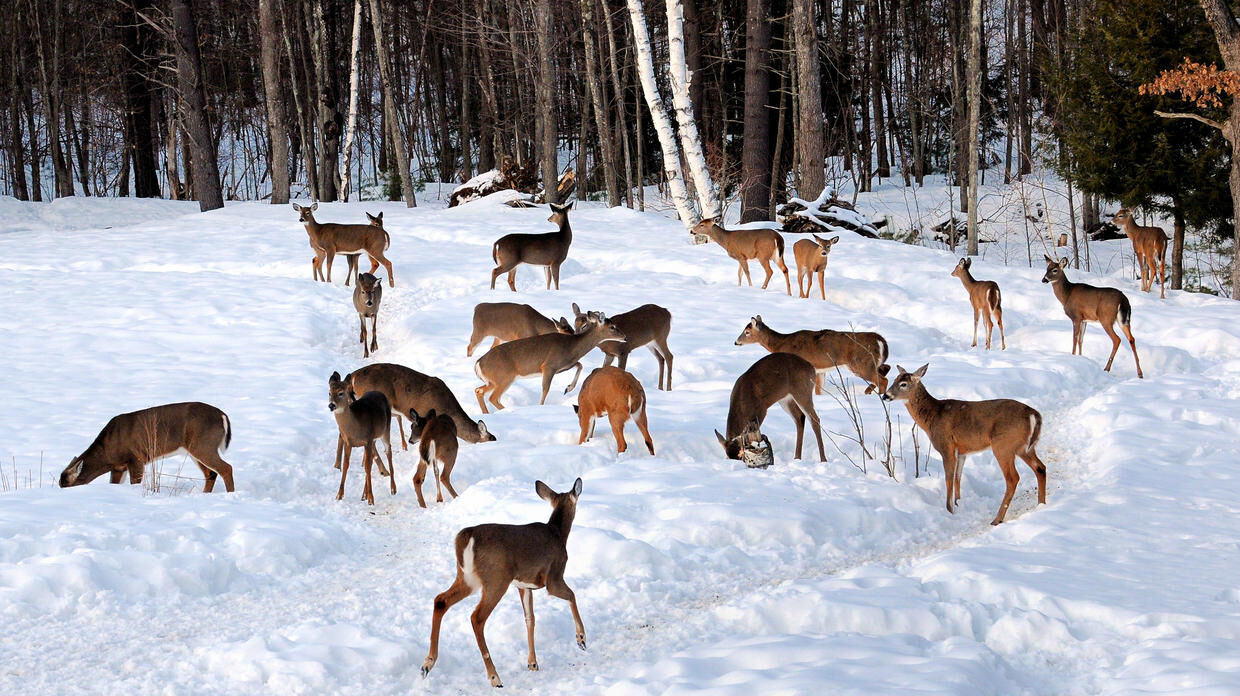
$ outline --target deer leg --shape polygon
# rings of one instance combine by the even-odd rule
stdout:
[[[435,479],[437,498],[437,502],[442,503],[443,501],[443,497],[441,487],[440,471],[439,466],[438,457],[431,460],[432,472]]]
[[[1113,361],[1121,342],[1121,340],[1110,323],[1104,321],[1099,323],[1101,323],[1105,331],[1112,341],[1113,347],[1106,365],[1103,371],[1110,371]]]
[[[1001,349],[1005,350],[1006,346],[1001,307],[995,307],[993,311],[997,322],[1001,337]]]
[[[507,283],[511,291],[516,292],[515,283],[515,269],[509,271],[507,275]]]
[[[777,265],[785,277],[786,289],[788,296],[791,297],[790,281],[788,269],[781,254],[777,251],[774,257]]]
[[[805,270],[802,266],[798,265],[798,296],[802,298],[807,297],[803,287],[803,279],[806,274]],[[812,276],[811,278],[810,286],[812,290]]]
[[[763,283],[761,287],[762,289],[766,289],[773,274],[773,270],[770,265],[769,260],[764,258],[759,258],[758,260],[766,275]],[[789,288],[789,296],[791,294]]]
[[[749,270],[748,263],[748,259],[744,259],[739,262],[747,282],[750,287],[752,287],[752,279]],[[740,285],[739,280],[739,273],[738,276],[738,286]]]
[[[505,408],[499,400],[500,398],[512,384],[514,377],[510,377],[505,380],[493,383],[489,400],[499,411]]]
[[[1129,325],[1121,324],[1121,328],[1129,342],[1134,356],[1134,360],[1139,378],[1143,378],[1143,374],[1140,366],[1139,359],[1133,336]]]
[[[953,481],[954,501],[957,506],[961,498],[961,488],[962,474],[967,458],[966,454],[957,449],[957,454]]]
[[[422,487],[425,480],[428,463],[426,459],[419,458],[418,466],[412,479],[419,506],[423,508],[427,508],[422,491]]]
[[[1009,450],[1001,453],[995,452],[1005,479],[1006,489],[1004,497],[996,516],[991,524],[997,525],[1003,522],[1019,481],[1019,475],[1014,464],[1015,454]]]
[[[374,506],[374,501],[372,482],[372,468],[373,460],[377,460],[378,456],[373,441],[369,441],[363,451],[364,460],[365,480],[363,495],[363,499],[367,501],[369,505]]]
[[[371,317],[371,349],[372,351],[377,349],[377,313]]]
[[[334,468],[339,469],[341,468],[341,463],[343,455],[343,450],[345,445],[343,435],[338,435],[338,441],[336,455],[334,464]]]
[[[553,266],[552,273],[555,284],[555,289],[558,291],[560,288],[559,284],[560,272],[560,264],[558,263]]]
[[[797,405],[791,397],[787,397],[779,402],[781,406],[792,418],[797,430],[796,445],[794,459],[801,459],[805,420],[805,415],[802,409]]]
[[[620,349],[617,354],[618,367],[622,370],[627,370],[627,360],[630,350],[626,349]]]
[[[433,612],[429,651],[427,656],[421,668],[421,675],[425,678],[430,672],[437,660],[439,634],[443,616],[449,608],[469,596],[473,591],[466,581],[461,570],[459,570],[456,579],[448,589],[436,596],[433,603]]]
[[[358,267],[359,255],[346,255],[346,259],[348,263],[348,274],[346,277],[346,286],[350,286],[350,281],[357,278],[358,272]]]
[[[533,608],[533,592],[531,589],[519,588],[519,593],[525,619],[528,646],[527,669],[531,671],[538,671],[538,666],[535,651],[534,642],[535,618]]]
[[[657,387],[660,391],[664,388],[665,358],[653,342],[647,345],[647,347],[654,356],[658,364],[659,371]]]
[[[648,430],[647,413],[646,414],[647,404],[644,402],[633,418],[644,439],[646,445],[651,455],[654,456],[655,450],[651,436]]]
[[[216,449],[208,447],[203,451],[190,452],[190,455],[202,470],[206,479],[204,487],[204,493],[210,493],[213,489],[217,476],[223,478],[226,492],[235,492],[232,466],[223,460]]]
[[[389,287],[394,287],[394,276],[391,262],[386,257],[381,255],[380,259],[387,273],[389,282]]]
[[[950,444],[942,448],[936,446],[943,461],[945,483],[946,485],[946,506],[949,513],[954,513],[954,493],[956,461],[956,450],[954,446]]]
[[[502,683],[496,671],[487,646],[484,634],[485,623],[502,597],[502,590],[508,588],[506,583],[498,594],[485,586],[482,590],[482,597],[471,617],[471,622],[478,646],[481,653],[490,683],[494,687],[502,687]]]
[[[818,279],[822,298],[825,302],[825,268],[818,271]],[[811,289],[812,287],[812,278],[811,280]],[[808,298],[808,292],[807,295]]]
[[[398,432],[402,446],[402,450],[407,451],[408,447],[403,427],[403,422],[398,412],[393,409],[393,416],[396,420]]]
[[[142,483],[144,479],[145,469],[145,464],[138,461],[130,461],[127,468],[129,476],[130,485],[137,485]]]
[[[114,470],[110,472],[109,480],[111,484],[118,484],[122,483],[124,477],[127,472],[127,469],[122,469],[118,470]]]
[[[381,435],[381,439],[385,446],[388,469],[387,475],[389,476],[390,482],[390,495],[396,495],[396,480],[392,455],[392,449],[390,441],[390,420],[387,422],[388,430]],[[376,460],[379,460],[378,454],[376,450],[375,456]],[[380,468],[382,472],[383,466],[380,461]]]
[[[985,346],[986,350],[991,350],[991,341],[993,330],[993,322],[989,311],[984,311],[982,316],[986,333],[986,341]]]
[[[588,411],[579,404],[578,407],[578,412],[580,431],[579,440],[578,444],[581,445],[588,441],[594,418]]]
[[[577,368],[573,379],[569,385],[565,388],[564,394],[570,393],[576,386],[583,368],[582,363],[578,362],[573,365]],[[544,389],[544,400],[546,395],[546,389]],[[562,371],[567,371],[567,368]]]
[[[343,496],[352,447],[346,445],[344,449],[341,470],[341,479],[337,497],[337,501],[342,500]]]
[[[484,414],[489,413],[485,405],[484,396],[491,385],[489,381],[487,383],[475,389],[475,394],[481,409]]]
[[[973,311],[973,339],[971,347],[976,347],[977,343],[977,329],[979,317],[979,311],[978,307],[974,306]]]
[[[576,639],[577,645],[582,651],[586,650],[585,630],[578,609],[573,592],[565,582],[562,576],[563,569],[559,568],[559,572],[549,572],[546,581],[546,589],[550,595],[569,602],[576,629]]]
[[[1030,467],[1038,481],[1038,500],[1039,504],[1045,504],[1046,500],[1046,467],[1031,446],[1028,451],[1019,455],[1024,462]]]
[[[547,264],[544,268],[546,280],[546,289],[550,290],[552,282],[552,273],[551,266]]]
[[[325,250],[326,264],[327,271],[326,276],[326,282],[331,283],[331,271],[335,255],[335,251],[333,250],[329,251]]]
[[[450,477],[455,463],[455,454],[453,457],[443,461],[443,468],[439,478],[453,499],[459,496],[458,495],[451,483]]]
[[[1165,245],[1159,255],[1159,271],[1160,293],[1160,298],[1165,299]]]
[[[624,453],[627,449],[627,443],[624,437],[625,414],[621,411],[608,411],[609,420],[617,446],[618,455]]]

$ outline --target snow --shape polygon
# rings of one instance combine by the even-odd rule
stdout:
[[[1071,279],[1123,288],[1147,379],[1138,380],[1126,345],[1103,373],[1109,343],[1096,325],[1086,329],[1084,356],[1070,356],[1070,324],[1042,278],[1040,245],[1000,235],[972,272],[1002,283],[1009,350],[971,349],[971,309],[948,252],[847,235],[832,251],[827,302],[734,285],[735,265],[717,245],[689,246],[682,225],[657,214],[579,204],[571,214],[575,238],[558,293],[546,292],[541,269],[519,267],[516,294],[488,288],[491,243],[504,233],[550,231],[545,210],[510,210],[498,194],[449,210],[381,202],[320,205],[321,221],[363,221],[362,210],[384,213],[398,285],[385,289],[375,361],[396,362],[443,378],[475,418],[473,359],[464,357],[473,305],[480,301],[527,301],[551,317],[567,314],[571,302],[611,314],[654,301],[673,313],[674,392],[654,390],[657,364],[645,350],[633,353],[628,368],[645,384],[657,457],[636,446],[619,457],[606,424],[582,447],[562,375],[541,407],[537,379],[521,379],[505,394],[506,409],[485,419],[497,442],[462,446],[453,477],[460,498],[421,510],[410,487],[417,455],[397,449],[398,495],[379,482],[373,510],[359,500],[362,478],[356,466],[338,503],[334,420],[326,407],[326,376],[363,365],[349,288],[312,282],[306,236],[292,208],[245,202],[201,215],[193,203],[91,199],[35,205],[0,198],[0,346],[15,402],[0,421],[0,693],[176,693],[180,694],[480,692],[488,686],[468,620],[478,595],[451,609],[444,621],[438,665],[422,680],[433,598],[453,580],[452,537],[464,525],[544,521],[550,509],[533,492],[537,478],[560,490],[585,479],[565,574],[581,608],[590,650],[577,650],[567,604],[538,591],[536,640],[541,672],[525,671],[525,626],[516,596],[504,598],[486,626],[489,646],[507,690],[523,693],[822,693],[1029,694],[1233,694],[1240,692],[1239,479],[1234,457],[1240,429],[1240,307],[1227,300],[1169,290],[1166,301],[1141,291],[1122,255],[1126,240],[1091,245],[1096,275],[1069,269]],[[900,404],[892,407],[896,480],[871,459],[862,473],[848,415],[830,393],[814,401],[833,442],[826,462],[792,461],[794,428],[777,408],[765,421],[777,463],[761,472],[724,459],[712,431],[724,426],[731,383],[765,351],[732,343],[754,313],[778,330],[817,327],[880,331],[891,344],[891,365],[930,365],[924,383],[939,398],[1017,398],[1041,410],[1046,422],[1038,450],[1049,469],[1048,505],[1035,507],[1033,478],[1025,468],[1007,524],[989,527],[1005,485],[990,454],[969,456],[956,515],[947,514],[938,455],[927,466],[925,435],[915,478],[910,420]],[[54,479],[113,414],[190,398],[214,404],[230,414],[237,494],[202,494],[198,469],[181,455],[158,463],[160,489],[105,482],[60,491]],[[865,421],[867,447],[882,452],[883,405],[847,376]],[[888,189],[858,200],[859,209],[898,217],[901,194]],[[917,209],[932,210],[939,195],[922,189]]]

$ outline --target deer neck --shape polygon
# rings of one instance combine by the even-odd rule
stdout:
[[[772,352],[781,352],[787,345],[791,335],[777,332],[763,324],[758,326],[758,341],[761,346]]]
[[[1061,304],[1066,304],[1069,296],[1074,288],[1078,284],[1069,281],[1067,277],[1061,273],[1060,278],[1051,283],[1054,293]]]
[[[918,426],[928,433],[940,416],[942,409],[942,402],[931,395],[922,384],[918,383],[915,389],[906,402],[907,410]]]
[[[974,285],[975,285],[976,281],[972,276],[970,271],[966,269],[959,277],[964,287],[971,290]]]
[[[566,541],[571,530],[575,515],[575,504],[563,504],[556,507],[548,520],[547,525],[559,531],[561,538]]]
[[[601,338],[597,330],[594,330],[573,336],[572,349],[569,353],[574,362],[578,360],[585,355],[591,350],[602,343]]]
[[[314,220],[311,219],[304,222],[305,228],[310,239],[317,242],[321,228],[321,224]]]
[[[561,238],[566,242],[571,243],[572,235],[571,227],[569,222],[566,218],[559,226],[558,233]]]

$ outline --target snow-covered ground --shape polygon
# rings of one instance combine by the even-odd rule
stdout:
[[[447,613],[437,668],[422,680],[433,597],[453,580],[452,535],[464,525],[544,520],[550,509],[533,493],[536,478],[564,491],[578,475],[585,479],[565,577],[576,593],[587,631],[588,653],[575,648],[568,605],[539,591],[536,604],[540,672],[525,671],[525,629],[518,599],[506,597],[487,625],[489,645],[506,689],[526,693],[647,693],[1240,694],[1240,473],[1240,304],[1171,290],[1164,301],[1140,292],[1127,267],[1113,263],[1110,276],[1069,276],[1124,288],[1133,302],[1133,326],[1147,379],[1138,380],[1126,346],[1109,374],[1101,370],[1110,344],[1096,325],[1087,330],[1084,356],[1070,356],[1069,324],[1037,267],[1003,266],[992,255],[973,264],[974,275],[1002,282],[1008,350],[971,349],[971,310],[949,253],[846,235],[830,255],[827,302],[734,285],[735,265],[717,245],[693,246],[680,225],[656,214],[580,205],[571,215],[575,238],[558,293],[544,291],[541,269],[519,268],[517,294],[488,290],[491,242],[505,232],[550,230],[546,210],[512,210],[492,197],[451,210],[383,203],[321,205],[319,220],[363,220],[362,211],[384,211],[398,286],[385,289],[375,361],[396,362],[442,377],[476,417],[474,361],[464,356],[475,302],[517,300],[559,317],[574,303],[612,313],[655,301],[673,312],[674,392],[655,391],[656,363],[647,351],[634,352],[628,367],[646,386],[656,458],[639,446],[618,457],[606,425],[583,447],[561,375],[546,406],[538,406],[538,380],[522,379],[504,396],[508,410],[485,417],[498,442],[463,446],[453,477],[461,498],[421,510],[410,486],[416,455],[397,450],[398,496],[377,485],[374,509],[359,501],[362,479],[355,466],[344,501],[335,502],[334,421],[327,408],[327,375],[363,365],[349,289],[312,281],[306,237],[291,208],[248,203],[201,215],[188,203],[82,200],[27,205],[0,198],[0,347],[13,400],[0,422],[0,693],[479,693],[488,684],[468,622],[476,596]],[[712,431],[724,425],[731,383],[765,351],[732,343],[754,313],[778,330],[832,327],[879,331],[890,341],[893,365],[930,365],[925,384],[938,397],[1021,399],[1041,410],[1046,422],[1039,450],[1051,471],[1047,506],[1034,507],[1034,481],[1026,468],[1007,525],[990,528],[1004,483],[989,453],[968,459],[959,511],[947,514],[938,455],[915,466],[910,421],[902,406],[893,407],[896,480],[862,456],[837,390],[815,402],[839,449],[828,444],[828,462],[792,461],[793,425],[777,408],[766,421],[777,465],[761,472],[724,459]],[[160,463],[159,490],[105,482],[60,491],[54,478],[114,414],[183,399],[221,406],[232,418],[237,494],[203,494],[196,467],[179,456]],[[849,376],[873,453],[884,453],[882,404]]]

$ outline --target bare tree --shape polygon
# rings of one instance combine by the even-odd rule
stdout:
[[[280,61],[279,28],[273,4],[276,0],[258,0],[261,61],[271,153],[270,165],[272,184],[271,204],[276,205],[288,204],[290,197],[289,151],[286,110],[279,66]]]
[[[170,0],[171,15],[177,59],[177,76],[183,106],[182,117],[192,169],[195,198],[199,201],[201,211],[205,212],[223,207],[216,148],[206,111],[206,96],[203,88],[202,65],[197,32],[193,15],[186,0]]]

